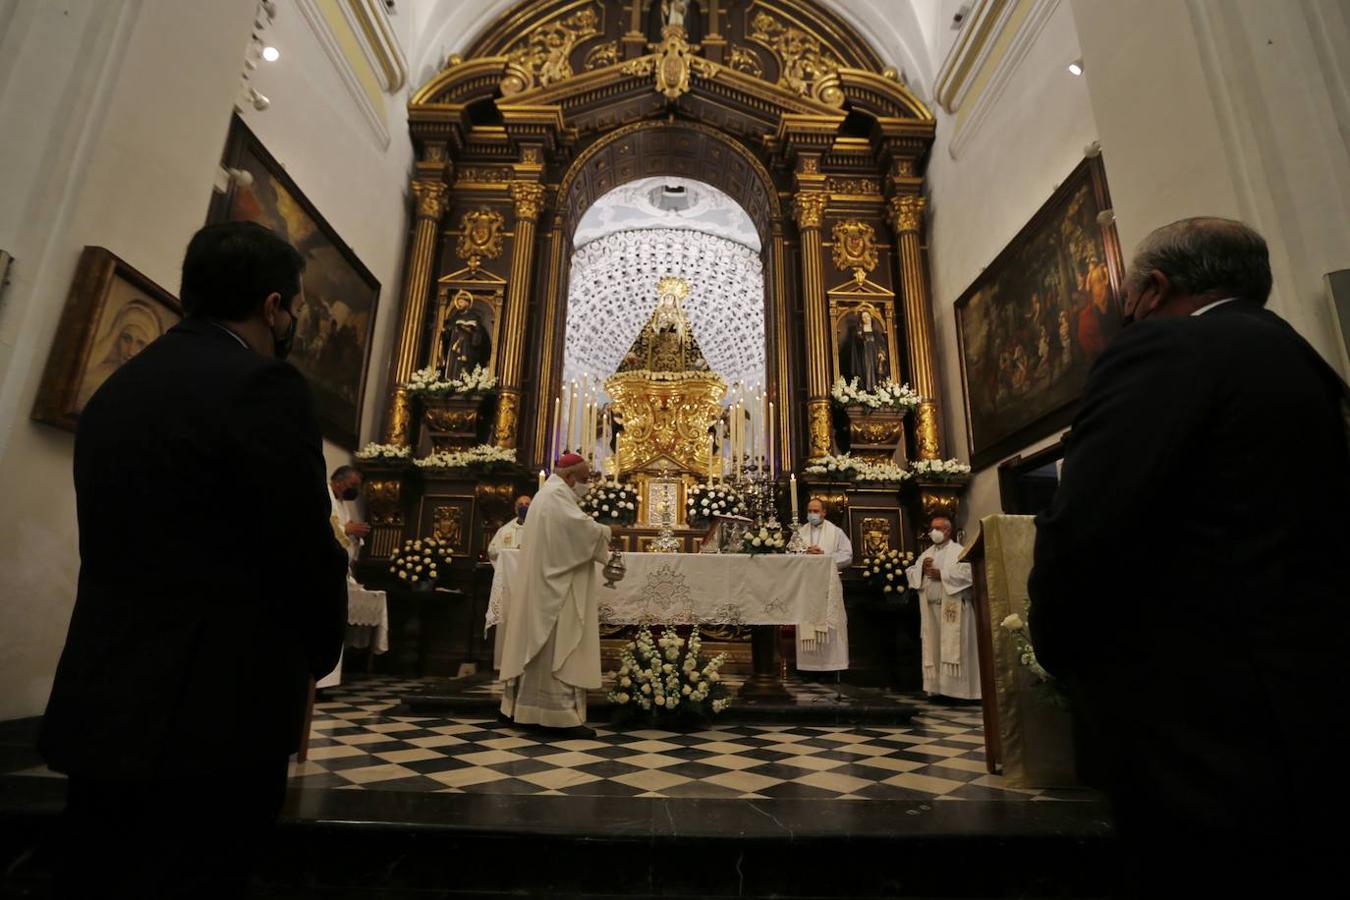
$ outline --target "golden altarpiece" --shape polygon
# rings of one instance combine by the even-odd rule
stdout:
[[[804,493],[830,500],[831,518],[850,531],[856,548],[914,547],[924,512],[956,506],[956,491],[933,484],[906,491],[847,483],[817,483],[802,475],[807,460],[849,448],[863,455],[934,459],[943,455],[936,363],[924,243],[924,165],[934,137],[934,117],[867,43],[838,16],[809,0],[524,0],[503,14],[411,98],[407,117],[417,156],[410,184],[413,207],[384,441],[426,448],[425,431],[439,431],[438,444],[476,439],[517,451],[516,475],[470,478],[373,467],[368,476],[371,569],[403,536],[436,530],[453,540],[467,570],[480,555],[495,527],[510,513],[510,498],[546,468],[554,398],[560,395],[572,235],[587,208],[609,190],[639,178],[669,174],[708,182],[740,203],[759,232],[765,276],[766,390],[775,407],[772,471],[780,477],[780,508],[787,511],[786,478],[796,471]],[[457,429],[438,428],[402,387],[416,369],[444,362],[439,345],[447,311],[463,291],[493,333],[489,359],[498,387]],[[852,327],[861,328],[865,312],[867,329],[857,332],[874,364],[925,398],[911,415],[890,420],[850,418],[830,400]],[[638,397],[621,371],[611,381],[616,405],[630,405],[630,428],[639,428]],[[690,475],[703,470],[705,448],[692,443],[669,461]],[[619,451],[624,471],[643,471],[634,444]]]

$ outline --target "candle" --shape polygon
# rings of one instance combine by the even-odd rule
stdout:
[[[792,518],[795,524],[799,518],[798,506],[797,483],[795,473],[790,477],[790,491]]]
[[[573,439],[573,429],[575,424],[577,396],[577,383],[574,379],[572,383],[568,411],[566,433],[566,441],[565,452],[569,452],[574,448]]]
[[[549,446],[550,450],[549,465],[552,466],[553,462],[559,454],[558,444],[561,422],[561,396],[555,398],[554,418],[553,425],[552,439]]]
[[[761,390],[759,397],[759,432],[758,447],[761,463],[767,468],[768,447],[767,440],[768,436],[767,411],[767,394]]]
[[[539,471],[538,486],[539,490],[541,490],[545,487],[546,475],[544,468]]]
[[[712,435],[709,436],[709,450],[707,480],[707,485],[710,489],[713,484],[714,449],[714,439]]]
[[[769,478],[773,479],[774,459],[774,455],[773,451],[774,441],[773,425],[774,417],[774,404],[769,400],[766,426],[767,442],[767,447],[766,464]]]

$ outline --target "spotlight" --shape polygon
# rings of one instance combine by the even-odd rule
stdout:
[[[280,54],[277,48],[269,45],[264,47],[261,52],[261,55],[264,60],[270,62],[278,61]]]
[[[1068,65],[1068,71],[1075,76],[1080,76],[1083,72],[1082,60],[1076,60]]]
[[[254,109],[260,112],[266,110],[270,105],[270,99],[255,89],[250,89],[249,94],[249,98]]]

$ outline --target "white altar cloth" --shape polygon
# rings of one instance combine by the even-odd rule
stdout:
[[[673,554],[632,552],[623,554],[627,575],[611,589],[604,587],[603,572],[599,572],[599,617],[602,624],[695,624],[774,625],[828,622],[834,609],[842,609],[842,581],[831,557],[820,555]],[[514,587],[520,580],[520,550],[502,550],[496,564],[485,623],[485,630],[506,620],[511,604]]]

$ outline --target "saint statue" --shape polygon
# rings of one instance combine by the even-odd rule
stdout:
[[[442,377],[448,380],[457,379],[473,371],[476,366],[487,366],[491,355],[490,338],[481,317],[473,308],[473,296],[466,290],[460,290],[453,297],[440,334],[442,365]]]
[[[858,323],[850,326],[848,342],[850,377],[856,377],[862,390],[871,391],[879,384],[887,380],[890,374],[885,335],[869,311],[863,310],[860,315]]]

